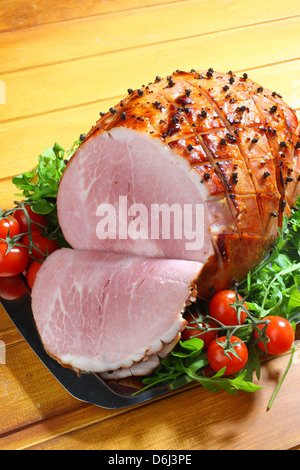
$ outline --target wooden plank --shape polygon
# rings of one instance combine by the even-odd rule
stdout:
[[[76,429],[94,422],[99,422],[110,417],[123,412],[123,410],[113,410],[105,409],[84,403],[72,397],[57,381],[33,352],[13,324],[0,303],[0,340],[5,342],[6,350],[6,365],[0,364],[0,388],[1,392],[0,413],[1,418],[0,435],[0,449],[17,448],[21,445],[18,435],[14,437],[15,431],[20,428],[23,442],[29,444],[36,442],[36,434],[32,427],[35,423],[39,423],[36,429],[39,436],[45,439],[57,434],[61,435],[71,429]]]
[[[2,210],[5,210],[10,209],[14,207],[14,201],[19,200],[21,200],[20,196],[18,199],[15,195],[16,191],[15,192],[15,188],[11,188],[13,189],[9,189],[2,192],[0,192],[0,199],[1,203],[0,206]],[[1,183],[0,181],[0,185],[1,187]]]
[[[0,333],[2,334],[7,330],[14,328],[14,326],[8,315],[6,313],[4,309],[0,303]]]
[[[66,63],[26,70],[10,74],[4,74],[0,77],[6,84],[7,91],[6,96],[7,105],[0,107],[0,120],[4,122],[18,118],[46,113],[84,103],[92,103],[101,99],[126,93],[128,87],[135,88],[159,75],[164,76],[176,69],[205,68],[212,66],[217,70],[240,69],[257,67],[298,58],[299,52],[299,30],[300,20],[296,18],[268,24],[251,26],[240,30],[222,32],[198,38],[189,38],[162,44],[117,52],[107,55],[82,59]],[[263,43],[265,55],[260,54]],[[287,43],[281,38],[289,37]],[[199,62],[199,51],[201,51],[201,62]]]
[[[22,199],[21,195],[21,191],[20,191],[14,186],[12,182],[12,178],[8,177],[9,178],[0,179],[0,208],[4,211],[13,207],[13,202]],[[7,202],[9,202],[9,205],[7,205]]]
[[[61,437],[73,431],[79,430],[94,424],[100,425],[105,421],[128,412],[128,409],[118,410],[106,410],[92,405],[81,403],[78,408],[70,411],[58,414],[44,421],[37,421],[30,426],[1,437],[0,442],[0,450],[22,450],[34,445],[43,443],[59,436]],[[130,407],[131,411],[142,405]]]
[[[116,100],[110,99],[84,106],[50,113],[44,115],[26,119],[13,121],[0,126],[0,179],[8,178],[17,173],[31,170],[36,166],[38,159],[38,155],[51,146],[56,142],[60,143],[65,149],[71,148],[74,141],[78,139],[81,133],[88,131],[99,118],[99,112],[107,110],[109,106],[114,105]],[[8,189],[9,182],[7,180],[0,188]]]
[[[270,412],[266,413],[266,407],[276,382],[282,373],[288,357],[281,357],[271,361],[263,366],[264,373],[268,378],[264,380],[264,385],[268,388],[253,395],[240,392],[235,397],[222,392],[214,395],[195,384],[183,390],[174,392],[164,397],[145,404],[121,410],[104,410],[92,405],[82,404],[79,408],[60,414],[54,415],[46,420],[37,421],[30,426],[1,437],[0,444],[0,449],[8,450],[37,449],[99,449],[103,450],[142,449],[148,448],[157,450],[162,449],[222,449],[222,443],[216,444],[218,437],[214,429],[210,430],[211,420],[215,424],[217,414],[223,415],[221,410],[225,409],[224,420],[219,420],[219,432],[225,433],[229,422],[233,433],[237,423],[231,421],[231,417],[235,421],[243,418],[241,409],[246,409],[246,422],[238,441],[228,442],[228,449],[243,449],[249,434],[255,429],[256,436],[255,415],[258,415],[258,433],[254,449],[264,447],[255,447],[262,437],[264,420],[268,417],[268,413],[272,413],[271,419],[266,421],[265,433],[272,432],[271,423],[276,420],[282,411],[286,394],[290,397],[286,404],[287,414],[297,394],[291,394],[286,380]],[[200,437],[198,441],[193,434],[193,421],[186,437],[186,447],[182,447],[183,440],[178,437],[176,432],[173,440],[172,431],[173,421],[177,422],[178,429],[178,417],[174,410],[181,409],[185,416],[184,421],[190,419],[191,412],[186,415],[186,407],[183,403],[190,404],[199,412],[193,417],[196,422],[198,417],[204,430],[208,427],[215,439],[210,439],[209,444]],[[155,429],[160,428],[162,423],[162,416],[168,416],[170,427],[166,440],[162,436],[166,433],[160,433],[160,444],[155,439]],[[287,448],[289,439],[288,433],[280,444],[280,436],[275,435],[274,448]],[[216,399],[219,406],[215,406],[213,416],[208,410]],[[292,443],[292,447],[299,442],[299,429]],[[255,408],[248,417],[249,406],[255,401]],[[235,411],[237,407],[240,411],[237,416],[231,416],[230,409]],[[299,376],[299,371],[291,369],[292,381],[296,371]],[[288,384],[294,389],[298,385],[293,381]],[[135,441],[138,436],[145,436],[141,440]],[[139,428],[135,429],[138,422],[142,423]],[[152,419],[148,419],[149,414],[153,414]],[[163,401],[162,407],[156,404]],[[271,436],[268,440],[267,447],[271,441]],[[295,367],[299,361],[299,357],[295,362]],[[153,426],[150,434],[147,430]],[[149,408],[145,413],[144,407]],[[204,414],[201,418],[202,407]],[[297,422],[298,413],[294,420]],[[123,428],[128,430],[122,433]],[[279,407],[278,400],[282,402]],[[146,428],[143,423],[148,423]],[[156,443],[151,446],[150,442]],[[214,412],[219,408],[218,413]],[[275,408],[275,417],[273,412]],[[245,432],[247,428],[247,437]]]
[[[20,69],[76,59],[136,47],[138,37],[138,47],[149,44],[154,44],[186,37],[201,36],[215,31],[241,27],[247,25],[291,17],[300,14],[299,0],[289,0],[285,2],[276,2],[270,12],[260,0],[234,0],[216,9],[214,15],[210,17],[208,21],[203,22],[203,18],[208,18],[211,11],[211,0],[191,0],[184,3],[184,23],[182,19],[182,3],[160,5],[145,9],[140,9],[105,15],[71,21],[35,27],[23,31],[23,29],[0,34],[0,47],[2,51],[1,73]],[[173,19],[169,22],[161,21],[164,17]],[[80,37],[80,41],[73,41]]]
[[[48,0],[35,0],[33,4],[25,0],[10,0],[3,2],[1,9],[0,22],[0,31],[10,30],[14,30],[18,28],[27,28],[35,25],[48,24],[53,22],[64,21],[76,18],[86,18],[90,16],[115,12],[126,11],[138,8],[143,8],[154,5],[163,5],[167,3],[183,3],[187,0],[159,0],[155,1],[149,0],[117,0],[111,1],[101,0],[97,1],[91,0],[63,0],[51,0],[51,8]]]
[[[5,329],[1,329],[6,325],[2,324],[1,323],[0,340],[5,342],[6,347],[15,343],[24,341],[22,336],[12,323],[11,326]]]
[[[4,444],[1,436],[2,434],[11,433],[16,429],[25,427],[41,420],[47,420],[55,416],[70,412],[81,408],[82,403],[70,395],[57,381],[37,357],[25,341],[19,338],[17,331],[12,330],[0,336],[6,345],[6,365],[0,365],[0,384],[1,392],[0,411],[1,421],[0,450]],[[113,409],[112,411],[98,408],[98,420],[116,413]]]
[[[156,450],[204,450],[213,449],[236,450],[283,450],[300,444],[300,413],[298,400],[300,387],[299,358],[295,360],[270,411],[266,411],[267,404],[286,365],[289,357],[281,357],[264,364],[262,372],[265,388],[254,394],[242,392],[232,396],[221,391],[214,395],[199,386],[124,413],[104,421],[94,423],[61,435],[50,437],[43,442],[24,447],[31,450],[79,450],[133,450],[149,449]]]
[[[80,436],[86,432],[96,432],[99,436],[99,442],[91,442],[91,448],[98,448],[102,434],[99,430],[104,428],[104,433],[108,432],[107,427],[114,426],[105,420],[115,419],[119,415],[131,413],[142,405],[122,410],[107,410],[73,400],[56,382],[39,360],[35,356],[23,340],[18,344],[17,353],[10,346],[15,342],[12,329],[1,337],[9,348],[7,354],[7,364],[0,367],[0,381],[2,401],[0,411],[3,418],[1,421],[0,450],[6,450],[27,448],[33,445],[53,446],[52,440],[59,438],[60,442],[59,448],[64,448],[64,440],[74,439],[74,432],[79,432]],[[264,364],[263,369],[268,368],[268,374],[264,373],[262,380],[265,386],[269,388],[262,398],[260,391],[254,395],[259,401],[256,406],[262,416],[265,410],[266,404],[271,395],[274,382],[282,374],[288,357],[284,355],[279,366],[277,361],[275,367]],[[195,383],[191,386],[196,389],[192,394],[193,400],[197,400],[202,405],[204,399],[208,408],[215,399],[215,396],[198,387]],[[238,398],[221,393],[224,406],[228,408],[237,406],[248,406],[247,393],[240,403]],[[174,397],[170,393],[164,400],[165,414],[173,416]],[[190,391],[184,390],[174,392],[182,395],[176,399],[177,405],[182,410],[183,399],[190,403]],[[284,381],[284,395],[279,399],[285,401],[285,394],[297,388],[297,382],[290,384],[290,390]],[[8,413],[16,419],[16,423],[10,418],[10,427],[8,432],[4,433]],[[78,448],[85,448],[84,439],[75,437]],[[158,409],[154,408],[154,415],[160,424]],[[122,417],[119,422],[122,429],[124,418],[126,426],[127,418]],[[296,356],[294,361],[296,366],[300,361],[300,357]],[[59,390],[57,401],[53,405],[53,394],[57,396]],[[84,430],[95,424],[94,430]],[[220,402],[218,393],[218,406],[224,407]],[[105,449],[109,449],[111,444],[107,443]],[[155,403],[153,400],[149,406],[153,407]],[[289,401],[287,401],[287,412],[289,409]],[[165,442],[161,442],[162,450]],[[114,444],[118,447],[118,441]],[[203,426],[207,425],[204,420]]]

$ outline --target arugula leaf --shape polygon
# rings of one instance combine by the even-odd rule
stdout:
[[[291,349],[291,353],[289,361],[283,374],[272,396],[268,404],[267,410],[271,410],[270,409],[279,390],[293,362],[294,355],[296,350],[296,347],[294,343]]]
[[[258,351],[257,352],[253,344],[253,346],[249,348],[248,353],[248,359],[246,372],[245,376],[245,380],[251,382],[253,379],[254,372],[255,372],[257,379],[260,380],[261,367],[261,363],[259,358],[262,353],[261,350]]]
[[[203,375],[208,362],[206,353],[203,349],[203,341],[198,338],[193,338],[180,343],[165,359],[161,359],[160,365],[153,372],[150,376],[146,377],[142,381],[145,386],[134,394],[136,394],[156,385],[164,383],[169,384],[170,388],[174,389],[192,381],[198,382],[208,390],[212,392],[216,392],[222,389],[229,393],[235,393],[239,390],[243,390],[249,392],[253,392],[263,387],[261,387],[243,379],[246,377],[246,371],[232,378],[224,377],[225,368],[218,372],[211,377]]]
[[[229,393],[234,394],[239,390],[242,390],[248,392],[254,392],[262,388],[262,387],[251,382],[244,381],[244,377],[246,376],[246,371],[234,378],[221,377],[224,373],[226,368],[222,368],[218,373],[211,377],[205,377],[192,373],[188,368],[186,371],[190,378],[198,382],[211,392],[217,392],[222,389]]]
[[[300,294],[299,287],[298,285],[294,285],[291,290],[290,295],[290,297],[288,303],[288,314],[289,314],[295,310],[298,309],[296,310],[300,311]]]
[[[70,150],[66,150],[57,143],[50,148],[46,149],[43,154],[39,155],[38,160],[38,164],[34,170],[29,172],[24,172],[23,174],[13,177],[12,181],[15,186],[23,192],[19,196],[23,196],[23,202],[31,205],[32,211],[46,217],[48,222],[47,235],[50,238],[56,237],[59,241],[61,246],[67,246],[58,223],[57,210],[56,206],[59,183],[69,159],[81,143],[81,139],[75,141]]]
[[[297,291],[299,294],[300,277],[299,273],[300,263],[300,196],[293,210],[289,219],[284,215],[282,227],[278,229],[279,234],[273,245],[271,252],[252,272],[248,273],[248,277],[239,284],[239,293],[249,294],[247,302],[250,310],[258,317],[262,318],[270,313],[285,317],[289,320],[295,317],[295,310],[300,311],[299,301]]]

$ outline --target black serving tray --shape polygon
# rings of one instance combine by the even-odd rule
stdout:
[[[18,276],[15,281],[18,285],[19,295],[14,296],[10,295],[3,295],[3,289],[0,289],[0,301],[8,315],[25,340],[46,367],[58,381],[72,396],[81,401],[93,404],[100,407],[112,409],[129,407],[152,399],[169,392],[171,388],[167,385],[148,390],[142,391],[136,395],[132,395],[140,388],[135,385],[131,386],[130,381],[121,380],[112,382],[104,380],[94,373],[83,373],[79,375],[71,369],[62,366],[47,354],[44,348],[35,324],[31,307],[31,296],[25,280],[22,276]]]

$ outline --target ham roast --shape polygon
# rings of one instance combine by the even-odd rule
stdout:
[[[165,79],[156,78],[155,82],[138,90],[128,90],[128,95],[116,106],[103,116],[91,130],[68,163],[60,184],[57,202],[59,221],[65,237],[73,248],[105,251],[164,258],[200,261],[205,265],[198,284],[199,296],[208,297],[215,291],[226,288],[242,278],[261,261],[272,245],[284,213],[289,215],[300,191],[300,159],[299,126],[295,112],[285,104],[278,93],[272,92],[251,81],[245,74],[240,78],[231,73],[217,73],[211,69],[205,72],[176,72]],[[191,217],[195,223],[196,206],[203,206],[202,244],[200,249],[186,249],[186,239],[174,237],[172,222],[169,238],[154,238],[145,234],[134,240],[118,232],[115,238],[98,238],[97,233],[97,209],[102,203],[116,207],[117,219],[123,221],[119,203],[120,197],[126,197],[128,207],[142,203],[150,215],[152,205],[165,205],[169,208],[175,205],[192,205],[193,211]]]
[[[38,273],[32,294],[33,313],[46,351],[63,364],[78,370],[100,372],[105,377],[121,377],[132,374],[147,374],[157,365],[159,356],[168,354],[180,337],[184,324],[182,317],[186,303],[195,298],[195,289],[191,295],[196,279],[198,296],[207,299],[216,291],[227,288],[247,275],[267,254],[276,236],[284,214],[289,216],[300,192],[300,128],[295,114],[276,92],[272,92],[251,81],[245,73],[241,78],[232,73],[218,73],[211,69],[203,72],[176,72],[164,79],[157,77],[155,82],[134,91],[129,88],[127,96],[100,118],[68,162],[59,186],[57,205],[59,222],[65,237],[73,249],[62,249],[48,257]],[[159,223],[165,215],[170,227]],[[189,217],[176,219],[179,214]]]
[[[175,346],[186,323],[182,315],[187,304],[194,300],[196,293],[194,287],[202,268],[201,263],[191,261],[143,258],[116,254],[62,248],[49,256],[39,270],[32,292],[32,305],[37,327],[46,351],[62,364],[78,371],[101,372],[110,378],[132,375],[145,375],[158,365],[160,357],[164,357]]]

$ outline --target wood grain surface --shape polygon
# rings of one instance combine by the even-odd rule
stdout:
[[[152,81],[156,75],[165,76],[177,69],[187,70],[212,68],[221,71],[247,72],[251,78],[267,88],[277,91],[300,114],[300,0],[98,0],[37,0],[30,2],[23,0],[0,0],[0,205],[2,209],[10,208],[17,197],[11,181],[11,177],[35,167],[39,153],[56,142],[67,148],[98,119],[99,114],[118,102],[128,88],[135,88]],[[233,397],[221,391],[214,395],[196,385],[145,404],[122,410],[109,410],[83,403],[70,396],[46,369],[23,339],[1,307],[0,312],[0,338],[6,345],[6,364],[0,364],[0,449],[65,450],[105,450],[141,450],[268,449],[281,450],[300,448],[300,358],[297,352],[288,375],[270,411],[266,410],[268,402],[288,361],[288,355],[272,359],[263,365],[261,383],[264,388],[255,394],[239,393]]]

